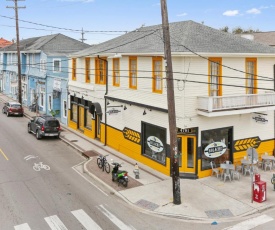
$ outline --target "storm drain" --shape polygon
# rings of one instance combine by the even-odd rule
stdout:
[[[205,211],[205,212],[209,218],[217,218],[232,217],[234,216],[229,209],[222,209],[220,210],[213,210]]]
[[[78,140],[70,140],[70,142],[78,142]]]
[[[135,203],[135,204],[142,208],[143,208],[153,211],[160,206],[156,204],[142,199],[138,201]]]

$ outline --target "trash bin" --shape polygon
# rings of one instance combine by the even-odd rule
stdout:
[[[266,182],[262,181],[255,181],[253,184],[253,200],[260,203],[264,201],[266,201]]]

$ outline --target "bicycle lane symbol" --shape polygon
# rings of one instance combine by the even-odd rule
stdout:
[[[50,166],[43,164],[43,162],[38,162],[40,163],[34,163],[33,169],[36,171],[40,171],[41,169],[50,170]]]

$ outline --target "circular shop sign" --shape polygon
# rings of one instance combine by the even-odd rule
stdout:
[[[147,143],[150,149],[151,149],[155,152],[162,152],[164,148],[163,146],[163,142],[162,144],[161,140],[154,136],[149,136],[147,139]]]
[[[224,154],[227,148],[225,144],[226,143],[220,142],[214,142],[210,144],[204,149],[204,153],[207,157],[212,158],[216,158]]]

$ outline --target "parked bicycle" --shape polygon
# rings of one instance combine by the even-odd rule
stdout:
[[[98,156],[97,160],[97,164],[100,169],[102,169],[103,172],[104,170],[108,173],[110,173],[110,165],[107,160],[106,157],[109,155],[102,156],[104,155],[99,155],[101,156]]]

